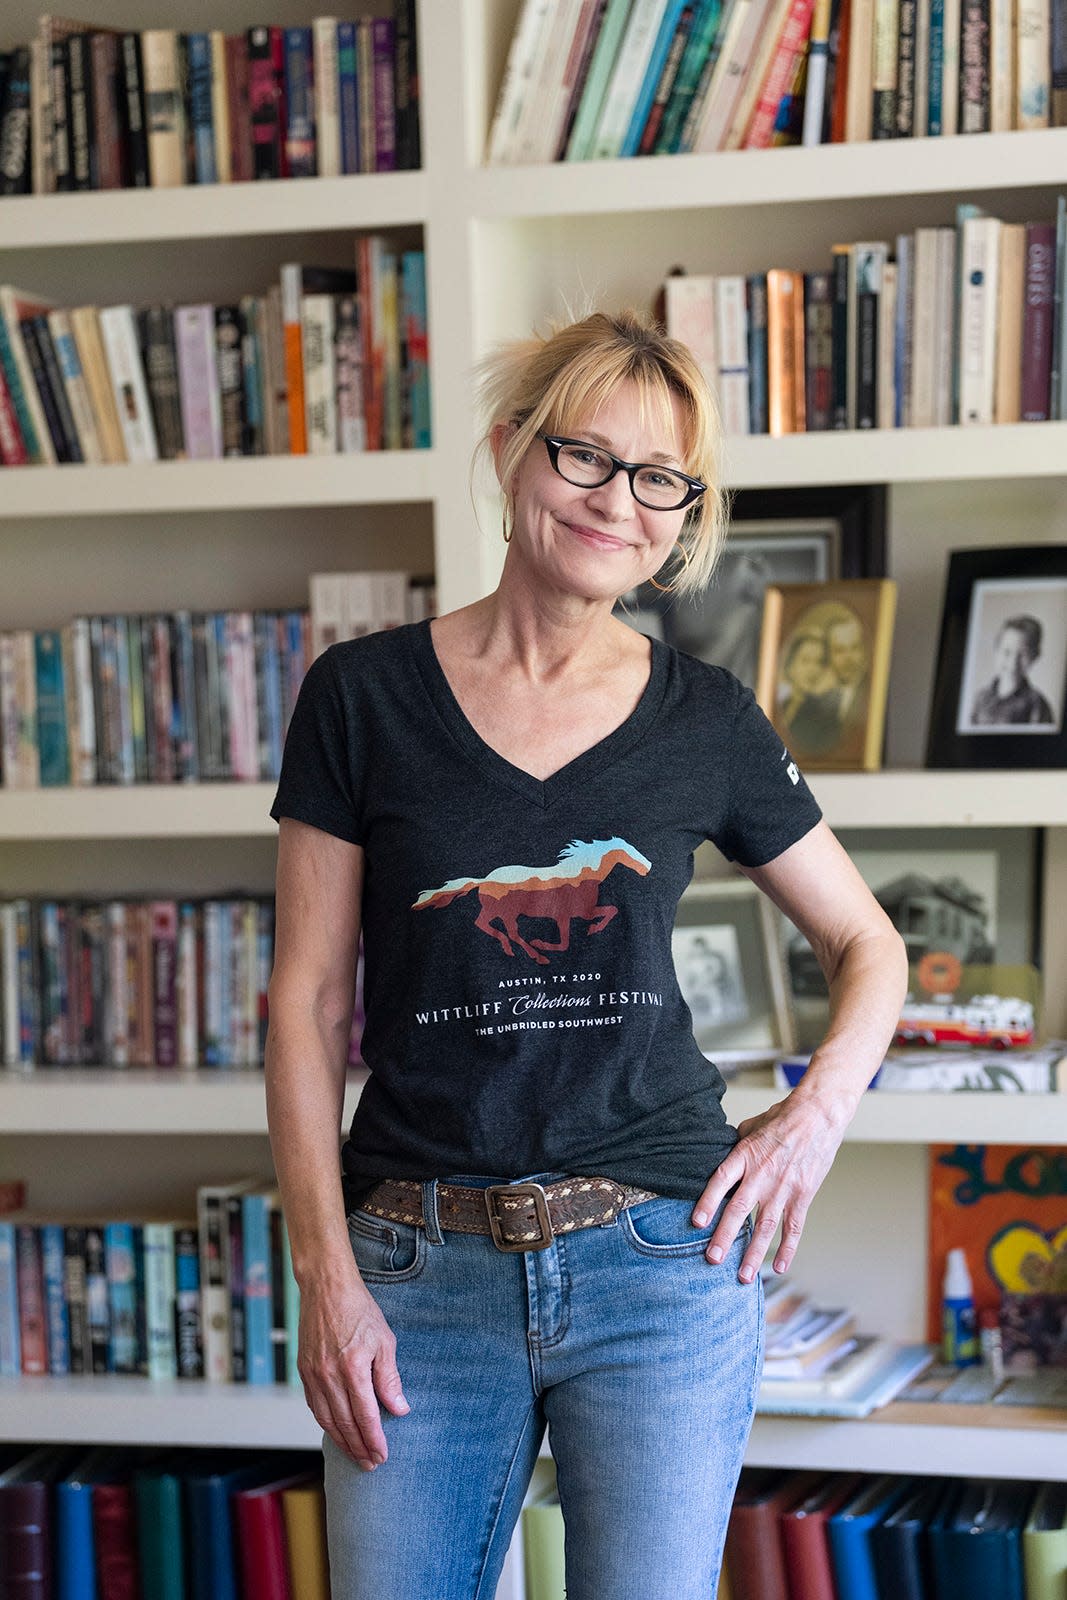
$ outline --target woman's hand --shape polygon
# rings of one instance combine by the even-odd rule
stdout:
[[[411,1410],[404,1397],[395,1359],[396,1339],[374,1299],[352,1266],[352,1277],[340,1283],[315,1284],[301,1290],[298,1367],[308,1405],[322,1428],[342,1451],[368,1472],[386,1460],[388,1451],[379,1413],[378,1401],[399,1417]]]
[[[830,1108],[825,1101],[793,1091],[786,1099],[737,1125],[740,1139],[710,1179],[695,1207],[693,1224],[705,1227],[731,1189],[735,1189],[722,1213],[706,1253],[709,1261],[716,1265],[724,1259],[746,1217],[758,1205],[758,1219],[738,1273],[742,1282],[750,1282],[758,1271],[780,1223],[783,1230],[773,1269],[784,1274],[793,1260],[811,1201],[831,1166],[849,1118],[841,1105]]]

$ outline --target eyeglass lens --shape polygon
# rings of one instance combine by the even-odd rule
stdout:
[[[611,478],[613,466],[611,457],[591,446],[566,444],[560,447],[558,454],[558,471],[570,482],[577,486],[596,487]],[[683,478],[667,469],[651,465],[642,467],[634,476],[634,488],[639,499],[648,505],[666,509],[680,505],[685,500],[690,487]]]

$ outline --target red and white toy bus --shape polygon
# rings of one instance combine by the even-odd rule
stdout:
[[[897,1044],[916,1043],[931,1045],[945,1043],[1004,1048],[1032,1044],[1034,1036],[1034,1015],[1031,1003],[1018,998],[993,995],[978,995],[963,1003],[909,1000],[903,1008],[894,1039]]]

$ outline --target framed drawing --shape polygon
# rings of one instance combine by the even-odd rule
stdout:
[[[1067,765],[1067,546],[1046,545],[957,551],[950,554],[926,757],[927,767],[1055,767]]]
[[[883,486],[830,486],[814,488],[740,491],[733,497],[728,538],[713,579],[703,594],[691,597],[660,594],[649,584],[632,593],[617,613],[645,633],[652,633],[690,655],[730,670],[746,685],[755,690],[764,593],[770,584],[831,581],[843,578],[881,577],[885,569],[885,491]]]
[[[794,1048],[794,1034],[786,981],[770,904],[753,883],[731,880],[694,880],[681,897],[672,938],[672,950],[679,987],[693,1017],[694,1035],[702,1052],[725,1072],[732,1065],[769,1060]]]
[[[835,583],[771,585],[765,593],[756,698],[796,760],[810,770],[876,770],[881,760],[896,587],[890,579],[863,579]]]

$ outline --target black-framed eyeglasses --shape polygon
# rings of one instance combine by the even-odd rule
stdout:
[[[688,506],[707,490],[707,485],[700,480],[676,469],[652,463],[634,463],[623,461],[602,447],[585,441],[538,432],[537,436],[545,442],[551,464],[555,471],[568,482],[579,487],[592,488],[604,485],[621,470],[627,474],[633,496],[638,503],[650,509],[675,510]]]

